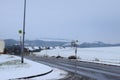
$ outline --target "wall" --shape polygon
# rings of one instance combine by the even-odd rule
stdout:
[[[5,43],[3,40],[0,40],[0,54],[3,53],[4,53]]]

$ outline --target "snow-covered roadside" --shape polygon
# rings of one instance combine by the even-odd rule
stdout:
[[[40,79],[38,80],[43,79],[41,80],[45,79],[44,80],[47,78],[48,79],[59,77],[58,78],[65,77],[63,76],[60,77],[60,75],[58,74],[63,73],[64,75],[64,72],[60,70],[59,71],[55,71],[58,69],[54,69],[48,66],[35,62],[25,59],[24,58],[24,62],[25,63],[21,64],[20,57],[15,56],[11,55],[0,55],[0,80],[4,80],[13,79],[32,76],[43,74],[48,72],[52,70],[53,70],[53,72],[49,74],[48,73],[48,77],[46,74],[46,78],[43,76],[38,78]],[[32,79],[36,80],[35,78]],[[56,74],[58,75],[55,75]]]
[[[56,69],[58,68],[53,68],[53,71],[50,73],[46,75],[38,77],[32,78],[29,80],[56,80],[64,78],[68,75],[68,73],[62,70]]]
[[[105,64],[114,65],[120,66],[120,47],[102,47],[100,48],[78,48],[77,56],[81,59],[78,59],[82,61],[92,62]],[[52,56],[56,56],[60,55],[60,56],[68,58],[69,56],[74,55],[75,55],[74,49],[69,47],[70,48],[64,48],[66,49],[62,48],[64,49],[57,48],[52,50],[44,50],[38,53],[35,53],[35,55],[40,56],[45,56],[43,55]]]

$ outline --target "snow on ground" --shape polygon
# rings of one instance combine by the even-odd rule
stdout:
[[[67,76],[68,73],[64,71],[60,70],[56,68],[53,68],[53,72],[51,72],[51,73],[44,76],[37,77],[30,79],[33,80],[56,80],[61,79]]]
[[[120,67],[120,47],[100,47],[98,48],[78,48],[77,56],[81,59],[78,60],[93,62],[108,64],[115,65],[119,65]],[[36,55],[41,56],[47,55],[50,56],[57,56],[59,55],[63,57],[67,57],[66,58],[72,55],[75,55],[74,49],[69,47],[70,48],[64,48],[66,49],[62,48],[63,49],[58,48],[51,50],[44,50],[38,53],[35,53]],[[96,60],[97,59],[99,60]]]
[[[2,55],[1,53],[0,58],[0,80],[17,79],[16,78],[26,77],[36,75],[42,74],[50,71],[53,69],[53,72],[48,75],[48,76],[46,75],[46,78],[56,78],[57,77],[59,78],[64,77],[59,75],[61,73],[65,74],[64,73],[64,72],[60,70],[58,72],[58,69],[54,69],[48,66],[35,62],[25,59],[24,58],[24,62],[25,63],[21,64],[20,57],[15,56],[11,55]],[[40,77],[38,78],[42,78],[42,80],[45,78],[45,77]],[[50,75],[54,75],[56,76],[52,76],[50,77]],[[36,80],[35,78],[34,80]]]

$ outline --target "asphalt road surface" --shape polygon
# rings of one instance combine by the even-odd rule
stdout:
[[[25,57],[34,61],[48,65],[54,67],[62,69],[72,73],[71,75],[73,75],[68,79],[63,79],[66,80],[120,80],[120,67],[116,66],[107,65],[103,64],[94,63],[90,62],[86,62],[73,60],[66,59],[62,58],[64,59],[60,58],[58,59],[54,57],[41,57],[30,55],[32,56],[25,56]],[[82,76],[84,77],[81,77]]]

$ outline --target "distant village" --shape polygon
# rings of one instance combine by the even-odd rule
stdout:
[[[28,55],[33,53],[34,52],[40,52],[42,50],[53,49],[53,47],[49,47],[37,46],[31,46],[25,45],[24,50],[25,54]],[[21,46],[19,45],[12,45],[14,46],[6,47],[4,52],[7,53],[13,54],[16,55],[20,55],[21,53]]]
[[[32,54],[34,52],[39,52],[43,50],[46,50],[60,48],[71,47],[71,42],[59,41],[48,41],[36,40],[38,41],[34,40],[36,41],[32,40],[34,41],[27,41],[25,44],[24,51],[26,56],[27,55]],[[11,40],[7,39],[9,40],[0,40],[0,54],[4,54],[2,53],[6,54],[10,54],[19,55],[21,54],[21,45],[19,41],[14,40],[10,39]],[[85,48],[100,47],[109,47],[116,46],[120,46],[120,44],[108,44],[101,42],[98,41],[98,42],[89,43],[85,42],[78,44],[77,47],[81,48]]]
[[[0,54],[9,54],[20,55],[21,53],[21,45],[19,44],[15,44],[11,46],[5,46],[5,41],[4,40],[0,40]],[[32,46],[28,44],[26,44],[24,48],[25,55],[28,55],[33,53],[34,52],[39,52],[43,50],[55,49],[57,47],[62,48],[66,48],[65,47],[61,47],[57,46],[56,47],[44,46]]]

